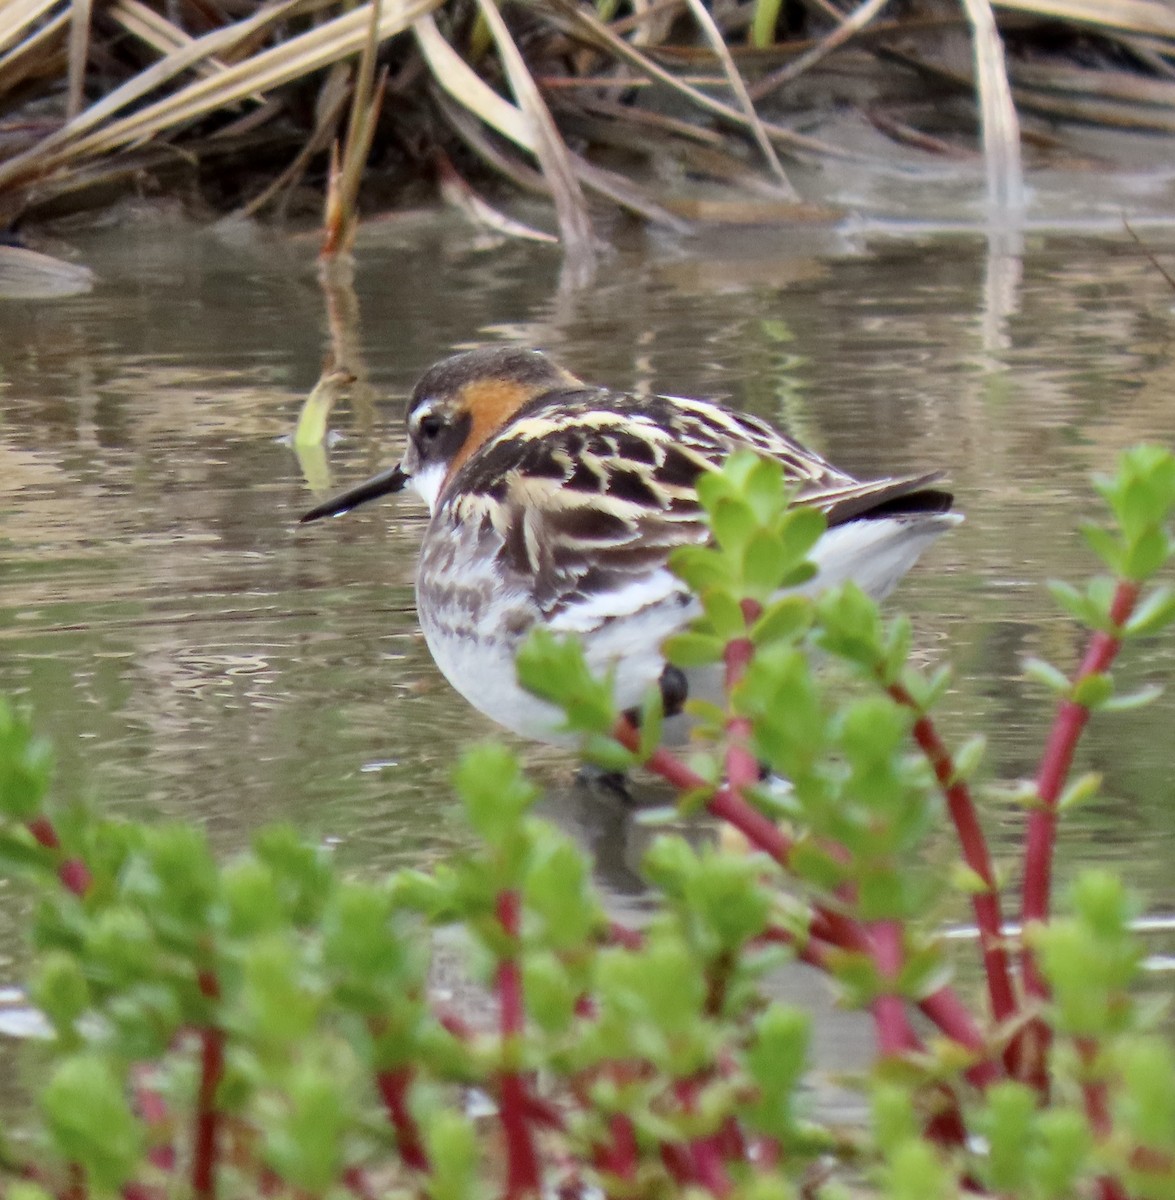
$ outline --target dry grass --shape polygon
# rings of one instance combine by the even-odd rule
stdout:
[[[709,179],[729,192],[725,205],[694,204],[695,211],[737,210],[739,197],[779,219],[806,213],[793,184],[791,162],[847,152],[799,130],[815,74],[846,64],[901,83],[902,101],[856,99],[880,130],[927,153],[966,153],[974,144],[974,130],[940,127],[940,98],[966,90],[973,94],[993,213],[1014,213],[1022,204],[1021,144],[1057,147],[1069,122],[1168,132],[1175,130],[1175,11],[1163,0],[1001,0],[926,0],[919,5],[871,0],[843,10],[836,0],[527,0],[500,7],[498,0],[270,0],[6,0],[0,7],[0,215],[9,223],[104,202],[128,191],[183,187],[202,196],[211,210],[280,211],[309,187],[327,192],[327,252],[348,248],[361,180],[385,179],[389,198],[410,179],[439,175],[446,195],[500,234],[536,235],[487,204],[465,177],[479,164],[518,187],[550,195],[560,239],[574,256],[591,257],[597,243],[587,196],[594,192],[650,221],[674,224],[684,199],[649,166],[671,160],[691,179]]]

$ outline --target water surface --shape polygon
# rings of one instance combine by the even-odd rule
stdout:
[[[152,220],[74,241],[99,281],[91,295],[41,304],[0,302],[0,692],[29,701],[58,749],[58,789],[111,811],[199,820],[227,851],[265,821],[289,820],[363,870],[434,860],[461,843],[446,780],[459,747],[493,730],[438,677],[416,627],[411,586],[424,511],[408,497],[302,530],[296,517],[316,499],[286,439],[329,346],[327,317],[314,269],[314,244],[243,227],[203,230]],[[740,232],[689,242],[630,234],[587,290],[566,286],[555,250],[511,243],[488,246],[455,219],[431,214],[387,222],[364,235],[357,268],[358,343],[367,385],[335,414],[327,464],[334,486],[356,481],[399,455],[404,398],[421,370],[455,348],[506,342],[546,348],[583,377],[622,388],[716,395],[770,419],[859,475],[947,469],[968,522],[932,549],[898,594],[915,616],[919,656],[959,670],[942,718],[949,735],[987,734],[990,776],[1012,780],[1032,773],[1051,708],[1019,668],[1026,654],[1072,666],[1082,641],[1045,594],[1047,578],[1082,579],[1091,563],[1076,526],[1098,510],[1087,480],[1139,438],[1175,442],[1175,295],[1126,235],[1032,234],[1011,254],[968,232]],[[1175,705],[1168,697],[1141,714],[1098,718],[1077,765],[1104,774],[1106,797],[1068,817],[1059,863],[1062,879],[1084,863],[1124,865],[1153,913],[1175,912],[1171,742]],[[562,822],[584,836],[619,904],[639,903],[634,867],[644,837],[612,804],[568,787],[573,761],[557,751],[523,747]],[[1123,684],[1168,681],[1175,656],[1170,636],[1129,655]],[[999,854],[1015,846],[1022,814],[993,802],[984,815]]]

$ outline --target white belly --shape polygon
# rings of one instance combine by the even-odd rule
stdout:
[[[575,741],[562,731],[563,714],[518,686],[513,657],[528,628],[542,618],[525,592],[504,593],[492,559],[482,558],[464,577],[473,594],[478,588],[495,599],[475,610],[435,612],[418,602],[425,639],[441,672],[466,700],[497,723],[528,739],[564,744]],[[618,710],[638,706],[665,666],[660,648],[666,637],[686,627],[699,610],[695,600],[682,598],[681,585],[663,567],[617,593],[600,595],[564,611],[547,623],[553,632],[574,632],[582,637],[589,666],[598,674],[614,671],[614,692]],[[829,530],[812,554],[819,573],[799,590],[810,594],[851,578],[876,599],[886,596],[931,542],[961,519],[953,514],[862,520]],[[720,671],[711,669],[687,674],[691,696],[718,699]],[[667,741],[679,741],[688,733],[684,721],[666,723]]]

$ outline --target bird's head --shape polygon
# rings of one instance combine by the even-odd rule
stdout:
[[[483,348],[452,356],[431,367],[414,387],[406,413],[407,449],[399,464],[314,508],[302,517],[302,523],[343,513],[370,500],[411,486],[434,512],[445,487],[471,455],[532,400],[555,389],[582,386],[580,381],[538,351],[510,348]]]

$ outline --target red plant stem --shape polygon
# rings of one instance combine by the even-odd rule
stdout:
[[[201,1032],[201,1072],[195,1119],[192,1172],[192,1190],[198,1200],[215,1200],[220,1115],[216,1106],[216,1093],[224,1068],[224,1036],[222,1031],[214,1027],[206,1027]]]
[[[644,945],[644,939],[641,933],[617,921],[610,921],[608,929],[608,941],[612,944],[631,950],[638,950]]]
[[[987,1047],[982,1033],[954,991],[946,986],[920,1002],[919,1007],[944,1033],[985,1059],[968,1070],[968,1078],[978,1086],[987,1086],[1001,1077],[998,1068],[986,1059]],[[721,789],[708,802],[707,808],[711,815],[727,821],[744,834],[753,845],[787,868],[793,844],[772,821],[726,789]],[[822,940],[842,949],[872,954],[872,947],[867,935],[860,925],[847,916],[818,906],[814,912],[811,933]],[[644,764],[680,791],[691,791],[707,787],[706,781],[664,748],[659,748]],[[621,744],[634,751],[639,748],[639,735],[627,718],[621,717],[612,733]],[[813,961],[813,965],[828,969],[827,961]]]
[[[377,1086],[392,1125],[399,1153],[407,1165],[416,1171],[428,1171],[430,1166],[418,1126],[408,1104],[408,1092],[413,1076],[413,1068],[406,1065],[392,1069],[380,1071],[376,1078]]]
[[[137,1182],[131,1182],[123,1186],[120,1193],[124,1200],[161,1200],[162,1193],[160,1189],[153,1188]]]
[[[597,1169],[614,1175],[626,1182],[635,1181],[638,1162],[638,1149],[632,1120],[619,1112],[611,1116],[609,1124],[610,1144],[595,1147],[594,1160]]]
[[[1108,1105],[1108,1095],[1105,1080],[1089,1077],[1081,1082],[1085,1111],[1095,1138],[1100,1142],[1105,1142],[1113,1133],[1113,1124]],[[1113,1176],[1106,1174],[1098,1177],[1096,1182],[1098,1197],[1102,1200],[1125,1200],[1126,1194],[1120,1182]],[[1099,1048],[1095,1039],[1087,1037],[1075,1038],[1075,1045],[1082,1065],[1087,1073],[1092,1072]]]
[[[434,1005],[434,1011],[440,1025],[452,1036],[458,1040],[464,1042],[471,1041],[475,1036],[473,1028],[461,1015],[442,1005]]]
[[[215,1200],[220,1126],[220,1114],[216,1106],[216,1094],[224,1069],[225,1041],[223,1031],[212,1025],[200,1029],[201,1051],[201,1070],[194,1124],[192,1160],[192,1190],[198,1200]],[[204,968],[198,974],[197,980],[201,993],[211,1001],[220,997],[219,983],[214,972]]]
[[[697,1182],[716,1197],[724,1197],[731,1191],[732,1185],[724,1165],[722,1155],[722,1140],[719,1135],[713,1134],[692,1140],[689,1144],[689,1158],[692,1164],[692,1173]],[[696,1080],[687,1079],[678,1081],[673,1087],[687,1115],[696,1111],[698,1084]]]
[[[1022,907],[1022,925],[1026,930],[1029,923],[1048,920],[1050,908],[1052,865],[1057,819],[1057,804],[1070,770],[1075,748],[1089,718],[1090,709],[1067,698],[1058,707],[1042,758],[1037,779],[1037,805],[1030,815],[1027,829]],[[1087,677],[1108,671],[1121,647],[1121,637],[1098,630],[1093,636],[1074,680],[1074,687]],[[1141,585],[1123,579],[1118,583],[1110,608],[1110,620],[1118,629],[1127,621],[1138,599]],[[1039,971],[1034,953],[1026,939],[1022,953],[1022,968],[1026,990],[1036,997],[1047,998],[1048,986]]]
[[[915,722],[912,733],[915,741],[932,767],[947,804],[966,864],[983,882],[985,890],[972,895],[972,904],[979,933],[984,969],[993,1014],[1000,1023],[1013,1017],[1018,1008],[1005,941],[997,882],[989,851],[968,786],[957,774],[953,760],[930,717],[922,713]],[[903,685],[896,683],[888,687],[888,693],[898,703],[917,711],[918,707],[913,697]]]
[[[915,1038],[908,1022],[902,997],[895,992],[887,990],[875,998],[872,1007],[882,1057],[897,1057],[914,1047]],[[902,931],[899,921],[877,921],[873,927],[874,958],[884,986],[896,986],[902,963]]]
[[[663,1163],[677,1185],[683,1188],[687,1187],[696,1181],[694,1165],[686,1147],[679,1143],[663,1143],[661,1147],[661,1155]]]
[[[358,1167],[352,1166],[345,1169],[342,1174],[342,1181],[347,1189],[362,1200],[379,1200],[381,1193],[363,1171]]]
[[[988,1056],[989,1048],[981,1030],[954,990],[945,986],[919,1001],[919,1008],[946,1036],[975,1054],[979,1060],[964,1072],[968,1080],[977,1087],[984,1088],[998,1081],[1003,1076],[1000,1068]]]
[[[507,1164],[506,1200],[537,1194],[541,1185],[539,1162],[527,1116],[526,1089],[521,1075],[516,1070],[504,1070],[500,1080],[500,1117],[506,1142]],[[511,1047],[524,1033],[525,1017],[521,973],[516,954],[513,950],[501,959],[495,976],[500,1009],[500,1028],[504,1057],[512,1053]],[[517,891],[508,888],[497,897],[496,914],[505,934],[515,943],[520,936],[521,920],[521,902]]]
[[[69,891],[78,897],[82,897],[88,892],[92,882],[92,876],[86,864],[79,858],[70,858],[61,862],[58,868],[58,877],[63,886]]]
[[[66,889],[78,897],[84,896],[91,886],[92,876],[86,864],[77,857],[60,860],[57,869],[58,879]],[[27,822],[26,827],[39,845],[46,849],[57,852],[61,849],[60,840],[55,827],[48,817],[41,815]]]
[[[149,1084],[147,1070],[138,1066],[133,1073],[135,1103],[148,1130],[167,1131],[171,1124],[170,1114],[162,1095]],[[173,1144],[169,1141],[151,1147],[148,1152],[148,1161],[154,1166],[167,1172],[174,1171],[176,1164],[176,1152]]]
[[[60,842],[55,828],[50,819],[42,814],[26,823],[27,828],[37,842],[46,849],[55,850],[60,849]]]

